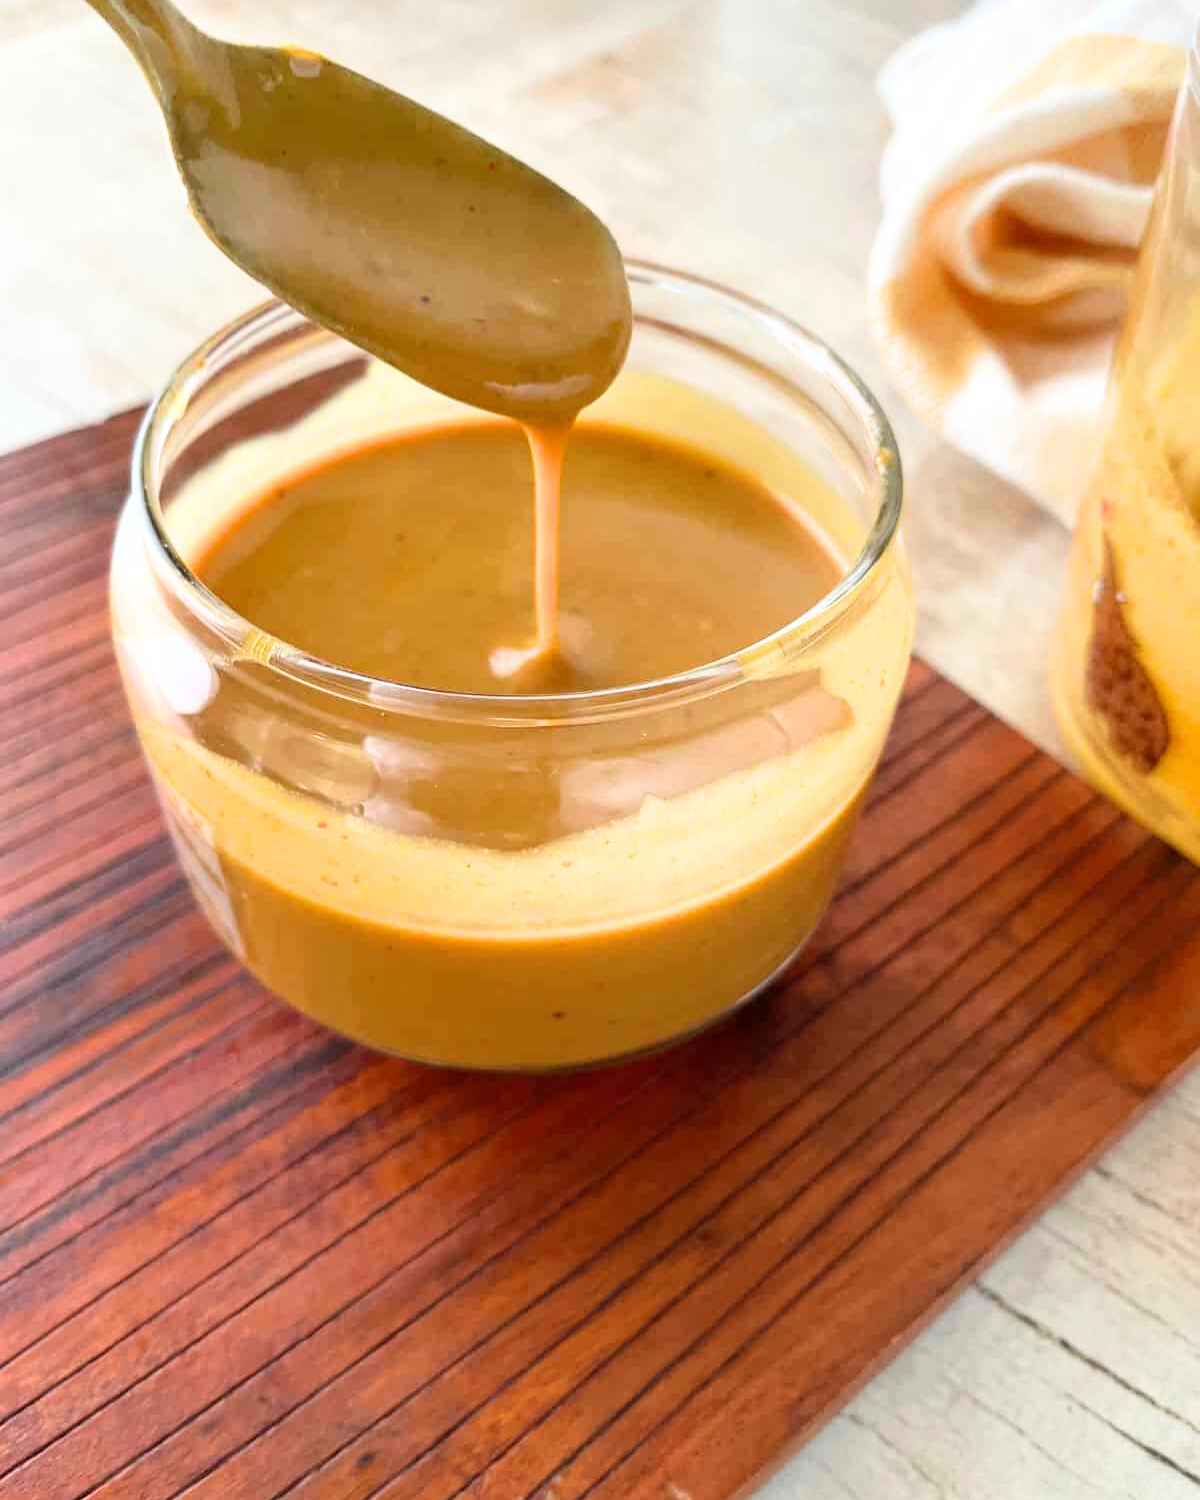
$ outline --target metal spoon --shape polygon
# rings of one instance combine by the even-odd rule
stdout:
[[[452,122],[346,68],[308,52],[226,44],[197,29],[167,0],[87,0],[131,49],[158,98],[194,215],[228,257],[296,308],[426,384],[464,401],[536,425],[560,424],[605,390],[622,363],[630,333],[629,295],[620,254],[609,231],[586,207],[546,178]]]

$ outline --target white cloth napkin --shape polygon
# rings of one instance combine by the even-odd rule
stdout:
[[[888,365],[916,409],[946,438],[1022,488],[1069,524],[1094,453],[1108,364],[1127,293],[1200,0],[981,0],[960,19],[921,33],[889,60],[878,82],[895,127],[882,164],[883,218],[868,267],[873,319]]]

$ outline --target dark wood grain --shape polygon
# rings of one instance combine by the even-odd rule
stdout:
[[[652,1497],[726,1500],[821,1422],[1119,1131],[1200,1045],[1200,883],[1194,870],[921,663],[917,663],[833,911],[788,980],[722,1030],[657,1060],[574,1079],[484,1079],[386,1061],[330,1036],[274,1002],[215,945],[175,869],[124,714],[105,633],[104,566],[137,416],[132,413],[0,460],[0,1401],[0,1493],[8,1500],[324,1497]]]

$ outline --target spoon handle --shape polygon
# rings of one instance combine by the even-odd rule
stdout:
[[[86,0],[126,44],[159,94],[168,93],[177,70],[181,51],[197,36],[197,31],[169,0]]]

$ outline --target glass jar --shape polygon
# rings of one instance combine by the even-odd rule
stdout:
[[[419,386],[275,302],[221,331],[182,365],[148,413],[134,455],[132,492],[119,524],[110,579],[114,637],[134,721],[183,867],[216,932],[265,984],[313,1018],[374,1047],[432,1063],[499,1069],[556,1069],[637,1054],[696,1032],[757,993],[799,950],[825,911],[906,673],[913,626],[912,590],[898,535],[902,483],[890,428],[869,392],[824,344],[767,308],[694,279],[635,263],[629,269],[636,325],[627,365],[610,391],[580,418],[695,441],[803,506],[846,565],[841,581],[821,602],[766,640],[677,676],[626,688],[539,697],[466,695],[371,679],[295,649],[237,616],[192,575],[187,562],[245,499],[343,449],[422,424],[492,419]],[[486,834],[462,813],[483,787],[490,810]]]
[[[1067,745],[1090,781],[1194,861],[1200,861],[1200,63],[1193,49],[1175,112],[1147,233],[1141,249],[1130,307],[1113,365],[1102,444],[1076,526],[1064,605],[1052,663],[1052,687],[1057,717]]]

